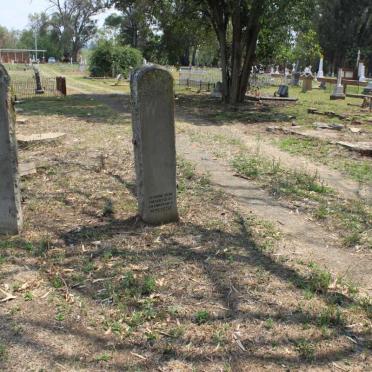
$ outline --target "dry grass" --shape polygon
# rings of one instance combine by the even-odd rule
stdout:
[[[180,223],[157,227],[145,226],[136,216],[136,208],[130,124],[127,115],[114,113],[107,107],[97,110],[98,101],[74,96],[75,109],[53,113],[51,102],[28,103],[23,107],[30,123],[17,129],[23,133],[64,130],[68,136],[62,143],[52,146],[21,149],[21,160],[32,159],[43,164],[37,175],[24,181],[22,187],[25,229],[19,237],[0,240],[0,263],[1,289],[15,295],[15,299],[0,306],[0,363],[2,370],[90,370],[231,371],[332,368],[336,365],[344,369],[367,370],[370,360],[371,305],[368,299],[361,300],[354,287],[339,283],[324,269],[275,254],[276,245],[284,244],[279,233],[270,224],[240,212],[234,201],[211,187],[206,176],[196,174],[192,164],[179,158],[178,172]],[[81,109],[100,113],[83,120]]]

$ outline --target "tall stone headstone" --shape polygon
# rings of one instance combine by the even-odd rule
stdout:
[[[34,66],[33,68],[35,80],[36,87],[35,88],[35,93],[38,94],[44,94],[44,89],[42,87],[40,73],[38,69]]]
[[[359,82],[365,82],[367,81],[365,75],[365,67],[364,63],[360,63],[359,76]]]
[[[322,78],[324,77],[323,64],[323,58],[321,58],[319,64],[318,72],[317,74],[317,78]]]
[[[137,195],[140,215],[145,222],[152,224],[158,224],[178,221],[176,190],[176,160],[174,114],[174,101],[173,78],[169,72],[156,66],[147,66],[137,70],[132,74],[131,81],[132,111],[133,140],[135,156],[137,187]]]
[[[18,234],[22,226],[22,218],[20,192],[20,186],[18,170],[17,149],[17,144],[15,134],[15,115],[9,92],[10,79],[4,67],[0,63],[0,234]]]
[[[341,67],[338,71],[337,82],[333,92],[330,97],[331,100],[344,99],[345,99],[344,88],[342,84],[343,71]]]

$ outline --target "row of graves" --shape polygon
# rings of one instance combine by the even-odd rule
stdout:
[[[144,221],[151,224],[165,223],[178,220],[176,193],[176,163],[174,109],[174,83],[171,73],[162,68],[154,66],[146,66],[132,73],[131,79],[133,142],[135,155],[137,194],[139,214]],[[0,234],[18,234],[22,227],[22,216],[20,186],[20,170],[17,153],[17,141],[15,131],[15,103],[10,94],[10,78],[5,68],[0,64],[0,213]],[[343,72],[340,68],[332,98],[344,98]],[[299,75],[295,70],[293,74],[295,79],[313,83],[314,78],[312,72],[308,70]],[[288,86],[280,86],[277,99],[288,99]],[[221,94],[221,84],[217,82],[215,91],[211,94]],[[368,94],[371,83],[365,82]],[[367,146],[369,152],[372,148],[372,143]],[[318,71],[318,81],[322,78]],[[371,99],[372,95],[367,94],[365,96]],[[49,136],[33,135],[42,138]],[[41,87],[37,84],[36,91]]]
[[[133,73],[131,78],[133,137],[137,183],[138,209],[142,220],[150,224],[159,224],[177,221],[178,217],[176,194],[176,163],[173,79],[169,72],[161,68],[153,66],[146,66]],[[0,208],[0,234],[13,235],[17,234],[21,231],[23,223],[21,203],[20,168],[18,161],[18,144],[20,137],[16,138],[15,123],[16,125],[15,102],[10,93],[10,78],[5,68],[0,63]]]

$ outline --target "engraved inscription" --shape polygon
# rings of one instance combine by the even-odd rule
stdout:
[[[149,197],[149,204],[148,202],[150,213],[155,213],[174,208],[173,207],[173,202],[174,198],[173,193],[163,193],[165,194],[160,194],[152,196]]]

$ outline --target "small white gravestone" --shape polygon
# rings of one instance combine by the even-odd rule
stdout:
[[[137,185],[137,195],[139,206],[139,213],[144,221],[151,224],[158,224],[178,221],[176,186],[176,160],[174,114],[174,92],[172,75],[165,69],[154,66],[145,66],[132,73],[131,80],[132,113],[133,139],[135,158]]]
[[[322,78],[324,77],[323,64],[323,58],[321,58],[319,64],[319,66],[317,76],[318,78]]]
[[[365,67],[364,63],[360,63],[360,71],[359,80],[360,82],[364,82],[366,81],[365,72]]]
[[[20,185],[18,169],[17,148],[17,143],[15,135],[15,114],[9,93],[10,78],[4,67],[0,63],[0,234],[18,234],[22,226],[22,217],[20,191]]]

